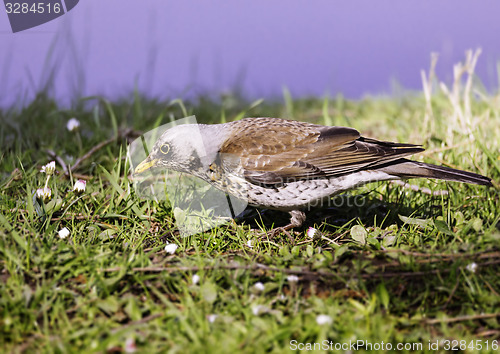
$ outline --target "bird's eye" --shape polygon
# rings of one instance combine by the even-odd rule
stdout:
[[[160,147],[161,154],[162,153],[166,155],[169,153],[170,149],[170,145],[169,144],[165,144]]]

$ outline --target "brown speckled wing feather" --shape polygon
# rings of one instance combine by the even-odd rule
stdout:
[[[247,118],[236,122],[231,123],[231,137],[226,140],[219,151],[222,167],[228,172],[243,176],[252,183],[274,185],[289,181],[335,176],[339,176],[344,174],[389,162],[407,155],[424,150],[414,145],[382,142],[370,139],[362,138],[356,129],[341,127],[330,127],[301,122],[278,119],[258,118]]]

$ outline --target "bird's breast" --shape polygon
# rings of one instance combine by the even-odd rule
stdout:
[[[362,171],[344,176],[332,178],[321,178],[288,182],[278,186],[268,186],[255,184],[248,181],[242,177],[224,172],[214,166],[208,172],[206,181],[220,190],[225,192],[254,206],[282,210],[287,211],[321,206],[331,197],[364,184],[377,181],[390,180],[399,178],[383,172],[377,171]]]

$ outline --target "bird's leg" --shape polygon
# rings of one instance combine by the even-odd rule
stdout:
[[[291,214],[290,223],[284,227],[283,228],[283,229],[288,230],[296,227],[300,227],[302,226],[306,219],[306,215],[303,211],[297,210],[293,210],[289,212],[290,216]]]

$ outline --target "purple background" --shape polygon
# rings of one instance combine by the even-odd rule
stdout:
[[[52,94],[66,102],[73,95],[104,95],[112,98],[128,94],[135,87],[147,95],[161,98],[184,97],[202,92],[218,93],[239,86],[249,98],[280,96],[285,85],[294,97],[306,95],[343,94],[352,99],[366,94],[391,93],[394,79],[407,89],[421,89],[420,69],[428,70],[431,52],[440,52],[437,70],[440,79],[449,82],[452,77],[452,65],[463,59],[465,49],[483,47],[476,73],[487,87],[498,88],[497,62],[500,58],[500,1],[443,0],[439,1],[415,0],[398,1],[376,0],[341,1],[323,0],[308,1],[278,0],[229,1],[225,0],[198,1],[134,0],[86,0],[80,2],[71,12],[53,21],[29,30],[12,34],[5,11],[0,11],[0,106],[27,102],[50,76],[51,69],[56,69]]]

